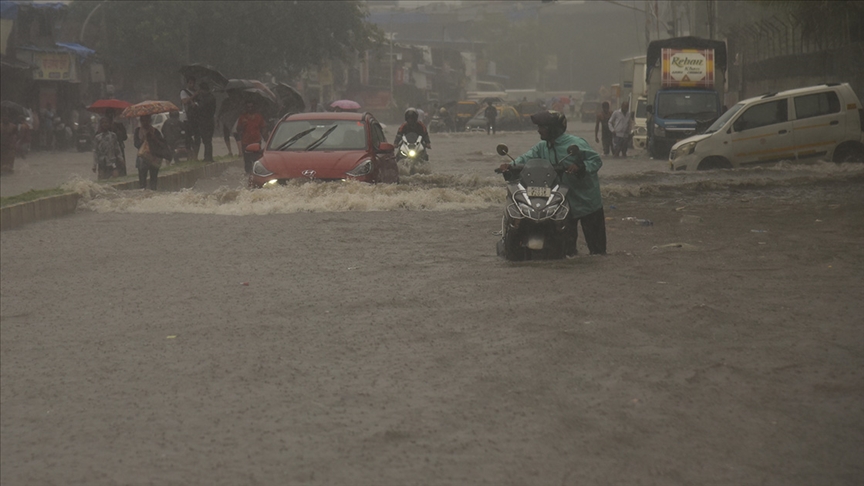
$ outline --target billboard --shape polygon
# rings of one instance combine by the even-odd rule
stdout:
[[[714,88],[714,49],[683,49],[663,48],[662,53],[662,72],[661,83],[662,87],[691,87]]]

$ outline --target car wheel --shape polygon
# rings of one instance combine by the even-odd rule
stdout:
[[[727,169],[733,168],[730,162],[724,158],[720,157],[709,157],[702,160],[697,167],[697,170],[704,170]]]
[[[864,162],[864,146],[849,143],[839,146],[835,151],[833,161],[837,163],[851,163],[855,162],[859,163]]]

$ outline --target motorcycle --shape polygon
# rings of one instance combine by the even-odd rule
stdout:
[[[399,144],[399,148],[397,154],[397,164],[401,166],[409,175],[421,172],[423,167],[428,161],[428,154],[423,143],[422,137],[414,132],[404,133]]]
[[[95,137],[92,120],[88,120],[87,122],[82,123],[74,122],[75,142],[76,148],[78,152],[83,152],[92,150],[94,137]]]
[[[497,254],[510,261],[561,259],[565,257],[570,230],[569,207],[566,196],[569,189],[561,182],[565,168],[562,163],[554,164],[545,159],[531,159],[523,165],[513,165],[506,172],[496,168],[495,173],[502,173],[507,184],[507,203],[502,221],[502,238],[497,244]],[[573,157],[575,161],[581,161],[582,155],[576,144],[568,147],[568,158]],[[495,148],[498,154],[514,160],[508,153],[508,147],[502,143]]]
[[[446,121],[443,117],[436,113],[432,118],[429,124],[429,132],[432,133],[449,132],[450,129]]]

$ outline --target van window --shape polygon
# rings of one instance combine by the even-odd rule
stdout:
[[[733,125],[734,130],[737,132],[788,121],[788,105],[786,99],[783,99],[752,106],[744,111],[742,115],[737,119]]]
[[[635,113],[636,118],[646,118],[647,114],[646,110],[647,104],[647,100],[643,99],[637,99],[637,105]]]
[[[797,119],[801,119],[840,112],[840,102],[837,94],[833,91],[824,92],[808,95],[798,96],[794,98],[795,110]]]

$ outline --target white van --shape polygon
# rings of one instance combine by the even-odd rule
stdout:
[[[864,109],[848,83],[834,83],[768,94],[742,101],[730,108],[703,133],[680,141],[673,146],[670,155],[670,168],[674,170],[698,170],[743,167],[782,161],[832,160],[836,162],[855,161],[864,162]]]

